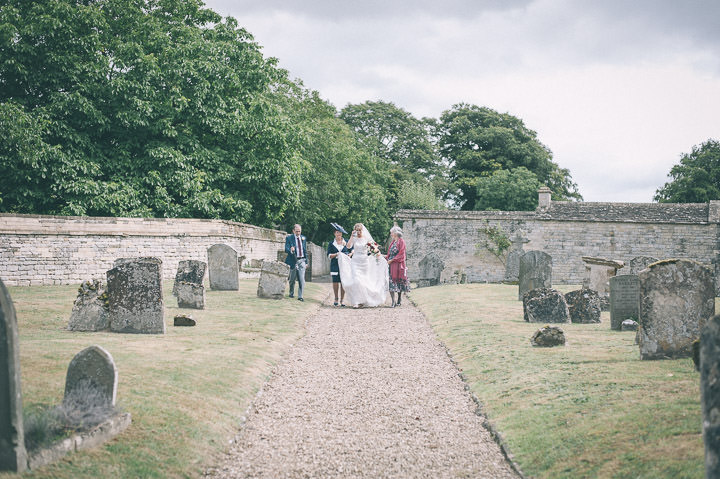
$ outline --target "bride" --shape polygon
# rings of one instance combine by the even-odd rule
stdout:
[[[374,307],[385,303],[388,292],[389,281],[388,274],[388,265],[386,259],[381,255],[369,255],[367,244],[373,242],[372,236],[362,223],[357,223],[354,228],[352,235],[347,244],[348,249],[354,248],[351,257],[343,253],[338,256],[341,281],[346,293],[346,300],[355,307],[363,306]]]

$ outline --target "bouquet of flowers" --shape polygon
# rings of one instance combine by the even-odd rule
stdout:
[[[373,241],[367,243],[367,254],[375,256],[377,258],[381,255],[380,246],[377,242]]]

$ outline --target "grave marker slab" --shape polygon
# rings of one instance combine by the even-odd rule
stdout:
[[[706,321],[715,314],[715,298],[712,274],[708,268],[695,261],[682,259],[671,259],[654,263],[640,273],[640,294],[641,302],[639,324],[639,343],[641,359],[656,359],[690,357],[692,353],[692,342],[699,338],[701,329]]]
[[[601,298],[607,298],[609,294],[609,279],[617,274],[617,270],[624,267],[624,262],[602,258],[585,256],[581,258],[585,264],[585,272],[583,280],[583,287],[597,291]]]
[[[165,334],[164,313],[161,279],[162,261],[157,258],[138,258],[134,259],[122,259],[115,262],[116,266],[107,272],[107,285],[110,328],[113,332],[161,334]]]
[[[74,303],[68,326],[68,329],[72,331],[100,331],[109,329],[110,323],[108,312],[107,295],[104,287],[101,281],[96,279],[91,281],[86,281],[82,283],[78,291],[78,295]]]
[[[547,288],[540,288],[530,291],[525,294],[523,299],[524,313],[525,320],[529,322],[556,323],[567,323],[571,322],[570,315],[567,303],[563,294],[556,290]]]
[[[235,291],[239,290],[239,277],[238,254],[232,247],[224,244],[216,244],[207,249],[208,259],[208,268],[210,284],[210,288],[214,290],[228,290]]]
[[[418,287],[422,287],[433,286],[439,284],[441,274],[445,267],[445,265],[441,258],[436,253],[431,252],[422,259],[419,263],[420,273],[419,271]]]
[[[203,280],[206,268],[206,263],[195,260],[184,260],[179,262],[173,288],[173,295],[178,299],[178,307],[183,308],[204,309],[205,295],[205,290],[203,284]]]
[[[95,406],[115,406],[116,400],[118,378],[117,369],[113,359],[109,352],[100,346],[95,345],[87,348],[75,355],[68,367],[65,386],[64,401],[71,396],[83,395],[89,389],[96,393],[92,397],[101,400],[103,404],[95,404]]]
[[[518,283],[518,299],[522,300],[525,293],[531,290],[541,288],[551,288],[552,284],[552,257],[548,254],[541,251],[533,250],[525,253],[520,257]]]
[[[16,314],[12,300],[3,282],[0,279],[0,471],[7,471],[20,472],[27,469],[27,456],[24,441],[21,385],[20,378],[19,344]]]
[[[699,363],[701,392],[703,441],[705,446],[705,465],[707,478],[720,478],[720,315],[712,317],[703,328],[700,337],[700,359]]]
[[[567,303],[571,318],[571,322],[583,324],[600,323],[601,309],[599,294],[593,290],[583,288],[583,289],[572,291],[565,294],[565,298]]]
[[[639,318],[640,302],[640,280],[637,275],[629,274],[627,275],[620,275],[610,278],[610,309],[611,329],[620,331],[623,320],[630,319],[636,320]]]
[[[511,244],[506,261],[506,268],[504,277],[504,281],[509,282],[513,282],[518,281],[519,275],[519,271],[520,257],[525,253],[524,249],[524,245],[530,241],[523,237],[520,232],[516,232],[516,233],[511,240]]]
[[[290,271],[290,267],[285,263],[273,261],[266,261],[262,263],[260,277],[258,283],[257,296],[261,298],[276,299],[282,299],[285,293],[285,289]]]

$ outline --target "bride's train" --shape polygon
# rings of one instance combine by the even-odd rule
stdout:
[[[354,254],[352,258],[345,254],[339,254],[338,261],[342,284],[345,291],[345,299],[351,306],[359,306],[374,307],[384,304],[387,298],[389,285],[388,266],[386,259],[381,256],[367,255],[364,243],[361,247],[356,246]]]

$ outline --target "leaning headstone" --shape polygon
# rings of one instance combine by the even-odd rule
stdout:
[[[223,244],[216,244],[207,249],[210,288],[214,290],[239,290],[239,270],[237,252],[230,246]]]
[[[518,282],[518,299],[522,300],[525,293],[531,290],[541,288],[551,288],[552,284],[552,257],[545,252],[533,250],[525,253],[520,257]]]
[[[600,323],[601,309],[599,296],[597,292],[589,289],[583,288],[583,289],[572,291],[565,294],[565,298],[570,312],[571,322],[585,324]]]
[[[107,272],[107,286],[110,329],[115,332],[129,333],[165,334],[164,313],[161,279],[162,261],[157,258],[120,259],[115,262],[116,266]]]
[[[440,276],[445,267],[445,265],[441,258],[435,253],[431,252],[422,259],[419,263],[419,270],[417,286],[420,287],[434,286],[440,283]]]
[[[621,325],[620,330],[624,332],[627,331],[637,331],[639,326],[637,322],[631,319],[627,319],[623,321],[622,321]]]
[[[519,231],[511,239],[511,244],[506,261],[506,268],[504,278],[504,282],[514,282],[518,281],[519,275],[519,271],[520,257],[525,253],[524,248],[524,244],[529,242],[529,240],[523,237]]]
[[[261,298],[280,299],[284,297],[287,280],[290,271],[290,267],[284,263],[276,261],[266,261],[262,263],[260,277],[258,283],[257,296]]]
[[[641,303],[639,323],[639,343],[641,359],[654,359],[691,357],[692,342],[698,338],[705,321],[715,314],[715,298],[712,274],[708,268],[693,260],[674,259],[655,262],[639,274]]]
[[[25,450],[20,373],[19,345],[16,314],[12,300],[3,282],[0,279],[0,471],[7,471],[20,472],[27,469],[27,454]]]
[[[547,288],[540,288],[529,292],[523,297],[524,313],[527,321],[532,322],[555,323],[570,323],[570,315],[567,303],[563,294],[556,290]]]
[[[563,330],[558,327],[552,326],[545,326],[534,333],[531,339],[531,345],[535,347],[551,347],[564,345],[566,343],[566,339]]]
[[[96,278],[95,280],[83,282],[78,290],[78,295],[74,303],[68,326],[68,329],[72,331],[100,331],[109,329],[110,325],[108,310],[108,297],[102,282]]]
[[[624,267],[624,262],[602,258],[585,256],[581,258],[585,264],[585,273],[583,279],[583,287],[597,291],[601,299],[608,299],[610,290],[609,287],[609,279],[617,274],[617,270]]]
[[[174,284],[173,289],[173,294],[178,299],[178,308],[204,309],[205,297],[205,290],[203,284],[203,280],[206,268],[206,263],[195,260],[184,260],[179,262]]]
[[[702,425],[705,450],[705,460],[706,478],[720,478],[720,315],[709,319],[703,328],[700,338],[700,377],[701,399],[703,420]]]
[[[110,353],[100,346],[90,346],[77,354],[70,363],[67,371],[63,403],[71,400],[75,402],[81,402],[84,397],[92,398],[95,406],[108,407],[115,406],[118,380],[117,369]],[[99,405],[96,401],[100,401]]]
[[[640,302],[640,281],[638,275],[619,275],[614,277],[610,278],[610,325],[612,330],[621,330],[621,325],[624,320],[629,319],[637,320],[639,316]]]
[[[651,264],[658,261],[658,259],[653,257],[645,256],[639,256],[631,259],[629,263],[629,274],[637,275],[641,271],[647,268]]]

